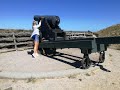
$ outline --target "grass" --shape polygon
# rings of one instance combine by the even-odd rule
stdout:
[[[110,57],[113,57],[111,56],[113,55],[109,54]]]
[[[37,79],[30,77],[32,78],[28,78],[27,81],[27,83],[31,83],[30,82],[34,83],[38,80]]]
[[[88,73],[84,74],[87,76],[92,76]]]

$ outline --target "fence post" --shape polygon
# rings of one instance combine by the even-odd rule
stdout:
[[[15,35],[14,31],[13,33],[13,39],[15,47],[16,52],[17,50],[17,45]]]

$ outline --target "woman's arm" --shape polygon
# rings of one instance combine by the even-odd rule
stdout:
[[[38,25],[36,25],[36,27],[40,27],[41,25],[41,19]]]
[[[38,25],[35,25],[31,28],[35,29],[33,28],[39,28],[41,25],[41,20]]]

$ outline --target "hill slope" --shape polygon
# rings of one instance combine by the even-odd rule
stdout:
[[[104,29],[97,32],[98,33],[100,37],[109,36],[120,36],[120,24],[116,24],[118,25],[114,25]],[[120,50],[120,44],[116,44],[114,45],[110,45],[110,48],[112,48]]]
[[[99,35],[100,36],[120,36],[120,24],[116,24],[118,25],[114,25],[104,29],[97,32]]]

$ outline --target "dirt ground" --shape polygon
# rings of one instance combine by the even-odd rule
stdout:
[[[92,70],[87,70],[83,73],[77,74],[78,75],[73,75],[68,77],[56,78],[43,79],[31,78],[25,80],[9,79],[0,79],[0,90],[120,90],[120,51],[111,49],[108,49],[106,52],[106,59],[104,63],[93,67],[93,65],[89,68],[95,68]],[[78,68],[79,64],[76,64],[80,59],[83,55],[81,54],[79,49],[65,49],[61,50],[58,50],[62,55],[55,56],[54,58],[51,58],[40,55],[38,59],[33,59],[27,52],[31,51],[29,50],[13,52],[6,53],[0,54],[0,71],[13,71],[28,72],[37,71],[35,72],[40,72],[45,71],[43,72],[56,71],[61,70],[74,69]],[[97,53],[93,53],[95,54],[90,55],[90,57],[93,61],[93,59],[97,61],[98,57]],[[33,67],[34,65],[34,69]]]

